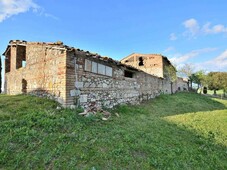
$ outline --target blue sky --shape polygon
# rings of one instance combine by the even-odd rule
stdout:
[[[114,59],[118,60],[134,52],[141,53],[156,53],[165,55],[175,64],[180,67],[185,63],[189,63],[197,70],[203,69],[209,71],[227,71],[227,11],[227,0],[221,0],[146,0],[66,0],[62,1],[58,0],[0,0],[0,53],[3,53],[10,39],[16,39],[30,41],[55,42],[59,40],[64,42],[64,44],[97,53],[103,56],[108,56]]]

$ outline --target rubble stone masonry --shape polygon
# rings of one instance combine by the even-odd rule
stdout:
[[[71,105],[73,103],[76,105],[80,105],[84,107],[88,107],[91,102],[97,105],[97,106],[112,107],[119,104],[126,103],[137,104],[144,100],[148,100],[157,96],[163,93],[171,93],[170,82],[166,82],[164,79],[153,76],[146,73],[122,64],[118,65],[114,63],[109,62],[105,62],[99,59],[94,58],[85,55],[85,53],[76,51],[75,53],[73,52],[67,55],[68,56],[67,61],[68,64],[67,69],[67,96],[69,96],[67,99],[67,105]],[[112,75],[110,76],[95,73],[91,71],[86,71],[86,62],[90,62],[96,66],[96,63],[112,68]],[[125,71],[131,73],[132,77],[125,77]]]
[[[123,103],[137,104],[144,100],[148,100],[157,96],[163,93],[171,93],[171,83],[166,79],[154,76],[132,67],[106,57],[102,57],[96,54],[63,45],[61,42],[53,43],[28,42],[22,41],[10,41],[10,42],[4,54],[6,56],[5,79],[5,92],[8,94],[15,94],[28,93],[43,97],[47,97],[56,100],[64,106],[71,107],[81,106],[85,108],[93,105],[110,108]],[[177,83],[174,88],[177,89]]]

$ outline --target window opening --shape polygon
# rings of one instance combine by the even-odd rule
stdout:
[[[139,57],[139,66],[144,66],[144,61],[142,57]]]
[[[22,79],[22,93],[27,93],[27,81],[24,79]]]
[[[88,71],[94,73],[108,76],[112,77],[113,71],[112,67],[107,66],[96,62],[85,59],[85,71]]]
[[[27,47],[18,45],[16,51],[16,69],[18,69],[22,67],[25,67],[26,65],[26,48]]]
[[[133,78],[133,72],[131,72],[127,70],[124,71],[124,76],[129,78]]]
[[[10,71],[11,59],[11,55],[9,54],[11,54],[10,50],[9,50],[6,55],[5,58],[5,73],[11,72]]]

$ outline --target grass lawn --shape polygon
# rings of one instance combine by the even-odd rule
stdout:
[[[57,103],[52,101],[35,97],[22,95],[14,96],[0,95],[0,169],[87,169],[89,170],[110,169],[202,169],[206,170],[213,169],[227,169],[227,100],[214,99],[194,93],[180,93],[172,95],[162,95],[155,99],[137,106],[120,106],[111,111],[112,113],[119,112],[120,118],[113,114],[107,122],[94,117],[85,118],[78,115],[78,110],[63,109],[57,110]]]
[[[216,93],[218,95],[223,95],[224,91],[223,93],[223,90],[217,90]],[[207,94],[213,95],[214,94],[214,90],[207,90]]]
[[[224,91],[222,90],[217,90],[216,93],[216,95],[221,96],[223,96],[224,95]],[[212,95],[214,94],[214,90],[207,90],[207,94]],[[196,92],[199,93],[201,92],[201,89],[200,89]],[[227,96],[227,93],[225,93],[226,94]],[[202,92],[203,94],[203,91]]]

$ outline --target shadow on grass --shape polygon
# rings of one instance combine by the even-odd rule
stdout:
[[[120,112],[123,117],[116,128],[116,122],[113,126],[117,129],[124,129],[117,132],[121,137],[117,138],[122,142],[118,143],[125,143],[125,147],[131,148],[133,156],[136,152],[138,156],[143,155],[152,167],[159,169],[167,168],[174,169],[227,169],[227,164],[226,160],[227,150],[226,146],[216,143],[215,138],[215,134],[208,130],[205,138],[196,131],[167,121],[162,119],[163,117],[193,112],[221,110],[226,109],[225,105],[210,98],[196,94],[190,93],[177,93],[179,94],[169,96],[163,95],[152,101],[143,103],[142,105],[129,107],[125,106],[120,106],[117,111]],[[128,127],[127,130],[123,128]]]
[[[227,93],[226,96],[220,95],[221,94],[215,95],[207,94],[203,94],[201,95],[207,96],[213,98],[225,100],[227,100]]]
[[[194,93],[176,93],[178,94],[170,95],[162,95],[158,97],[154,100],[147,102],[146,103],[141,105],[143,107],[150,113],[154,114],[161,117],[166,116],[182,114],[195,112],[204,111],[210,111],[227,109],[227,105],[224,104],[216,100],[213,100],[212,98]]]
[[[142,112],[138,112],[135,108],[135,112],[125,113],[120,112],[120,117],[114,117],[110,120],[106,122],[101,121],[94,122],[85,118],[83,123],[80,119],[77,123],[72,120],[72,114],[65,115],[65,123],[60,125],[57,129],[63,129],[52,132],[50,136],[46,136],[42,134],[38,137],[42,139],[42,146],[34,148],[36,153],[29,152],[25,147],[24,154],[28,154],[27,159],[20,162],[22,167],[29,163],[31,168],[38,167],[46,169],[50,166],[57,169],[72,169],[76,167],[78,169],[92,169],[93,166],[96,169],[227,169],[227,163],[226,161],[227,151],[226,147],[215,143],[213,136],[204,137],[192,130],[187,129],[166,121],[161,118]],[[51,160],[45,163],[46,158],[47,159]],[[39,161],[37,166],[37,159]]]
[[[225,105],[206,97],[193,94],[179,94],[169,96],[162,95],[157,99],[139,106],[122,106],[115,110],[120,114],[120,118],[112,116],[109,121],[93,121],[79,116],[72,110],[67,109],[57,110],[55,114],[51,112],[46,113],[42,110],[30,112],[26,109],[26,114],[16,120],[8,121],[0,123],[0,159],[0,169],[76,169],[177,169],[227,169],[227,164],[226,160],[227,154],[227,150],[226,146],[216,144],[212,135],[206,138],[194,131],[163,120],[163,116],[182,114],[190,112],[204,111],[226,109]],[[193,102],[199,102],[200,104],[193,106]],[[185,107],[186,102],[191,107]],[[24,99],[27,103],[28,99]],[[55,104],[51,104],[50,108]]]
[[[225,104],[197,94],[177,94],[172,96],[161,96],[156,100],[144,103],[140,106],[134,106],[130,107],[124,106],[120,106],[117,111],[122,114],[120,122],[112,124],[118,137],[112,143],[117,143],[115,147],[123,143],[123,147],[128,148],[125,150],[131,150],[127,156],[143,157],[143,158],[147,164],[154,168],[161,169],[227,169],[227,164],[226,160],[227,154],[227,147],[223,144],[216,144],[215,135],[221,135],[208,131],[202,135],[195,130],[189,129],[185,126],[180,126],[162,119],[162,117],[188,113],[191,112],[208,111],[221,110],[226,109]],[[172,107],[179,106],[178,110]],[[223,140],[225,140],[227,136],[223,136]],[[194,104],[194,102],[199,102],[199,104]],[[186,104],[190,106],[185,106]],[[139,168],[144,168],[143,166]]]
[[[227,164],[226,160],[227,152],[227,148],[224,146],[215,144],[213,137],[205,138],[194,131],[190,131],[186,129],[160,119],[154,119],[154,118],[141,115],[137,115],[134,119],[136,121],[125,119],[107,126],[113,129],[107,133],[103,130],[101,128],[97,137],[102,144],[101,148],[105,148],[109,154],[105,155],[108,159],[104,158],[98,154],[99,159],[104,159],[109,162],[109,164],[117,168],[131,168],[135,169],[140,168],[144,169],[148,168],[167,169],[227,169]],[[90,148],[94,153],[98,152],[100,148],[91,146]],[[95,158],[91,157],[91,162],[95,163]],[[126,166],[125,164],[131,162]],[[111,137],[112,139],[106,140]]]

